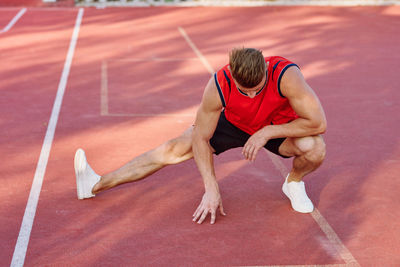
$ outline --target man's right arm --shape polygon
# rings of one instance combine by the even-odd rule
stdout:
[[[204,91],[203,98],[197,113],[193,134],[193,142],[192,147],[195,160],[205,186],[205,192],[201,202],[193,216],[194,217],[193,221],[197,221],[200,225],[209,213],[211,214],[211,223],[215,223],[216,214],[216,210],[219,206],[221,214],[225,215],[222,205],[222,201],[220,196],[219,189],[216,179],[214,168],[212,150],[209,142],[216,128],[222,108],[222,104],[215,84],[214,78],[211,78],[208,83]]]

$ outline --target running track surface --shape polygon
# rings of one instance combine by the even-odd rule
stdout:
[[[398,121],[400,93],[397,82],[400,58],[400,7],[334,8],[300,7],[259,7],[255,8],[183,8],[85,9],[77,43],[25,258],[25,266],[61,266],[193,265],[210,266],[233,265],[267,265],[400,266],[400,231],[398,202],[400,145]],[[308,192],[325,222],[317,223],[316,215],[294,213],[280,189],[284,174],[290,167],[291,160],[281,161],[262,151],[254,164],[247,163],[240,157],[240,149],[231,150],[216,158],[216,170],[227,217],[218,216],[216,225],[192,223],[191,216],[203,195],[203,184],[193,161],[165,168],[150,178],[105,192],[90,200],[77,201],[72,157],[79,146],[85,149],[90,163],[99,174],[111,171],[132,158],[179,134],[193,122],[194,114],[211,71],[226,64],[229,48],[241,45],[263,49],[264,54],[284,56],[299,64],[307,80],[320,97],[328,117],[328,132],[324,135],[328,151],[326,160],[320,169],[306,178]],[[11,262],[35,171],[79,9],[29,9],[8,32],[0,34],[0,112],[0,145],[2,185],[0,189],[0,266],[8,266]],[[6,26],[20,9],[3,7],[0,11],[0,29]],[[325,232],[330,226],[337,238]]]

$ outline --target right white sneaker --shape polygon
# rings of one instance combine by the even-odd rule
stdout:
[[[92,192],[94,185],[99,181],[101,176],[95,173],[89,165],[86,158],[84,151],[82,149],[78,149],[75,154],[74,163],[75,172],[76,176],[77,194],[78,199],[91,198],[95,196]]]
[[[288,183],[287,180],[289,176],[289,174],[286,178],[282,188],[283,193],[288,197],[291,203],[292,208],[296,211],[302,213],[311,213],[314,209],[313,203],[312,202],[307,195],[306,191],[305,190],[305,185],[303,181],[299,182],[295,182],[293,181]]]

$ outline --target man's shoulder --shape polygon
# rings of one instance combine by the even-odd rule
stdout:
[[[229,63],[223,66],[215,72],[218,73],[216,74],[223,73],[224,71],[228,73],[228,72],[230,73]]]
[[[281,86],[284,82],[282,81],[287,71],[291,69],[292,66],[297,66],[297,64],[296,64],[284,57],[280,56],[275,56],[270,59],[269,63],[269,67],[270,75],[272,82],[271,84],[275,86],[277,89],[277,91],[281,97],[285,97],[284,96],[281,90]]]
[[[293,62],[287,58],[286,58],[282,56],[268,56],[270,57],[265,57],[266,62],[269,61],[270,63],[285,62]]]
[[[218,70],[215,74],[214,76],[216,80],[217,83],[217,87],[219,84],[221,87],[226,86],[232,87],[231,86],[232,80],[232,76],[230,71],[229,64],[226,65]]]

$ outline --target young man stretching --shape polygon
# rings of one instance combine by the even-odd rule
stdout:
[[[282,57],[274,56],[264,58],[261,51],[251,48],[241,48],[230,51],[229,64],[223,67],[212,76],[205,88],[202,100],[196,116],[195,124],[185,131],[182,135],[163,144],[135,158],[117,170],[102,176],[97,175],[88,165],[83,149],[78,149],[75,155],[75,167],[78,199],[90,198],[103,191],[124,183],[132,182],[146,177],[167,165],[176,164],[194,158],[205,185],[205,192],[200,204],[193,215],[193,221],[201,224],[210,212],[212,225],[215,221],[218,207],[221,214],[225,215],[214,169],[213,156],[235,147],[243,147],[242,154],[247,160],[254,161],[259,150],[264,147],[270,151],[285,158],[293,157],[293,167],[283,183],[282,190],[289,199],[294,210],[303,213],[310,213],[315,208],[306,193],[303,177],[320,166],[325,156],[325,145],[321,135],[326,129],[326,119],[323,109],[317,96],[306,82],[297,65]]]

